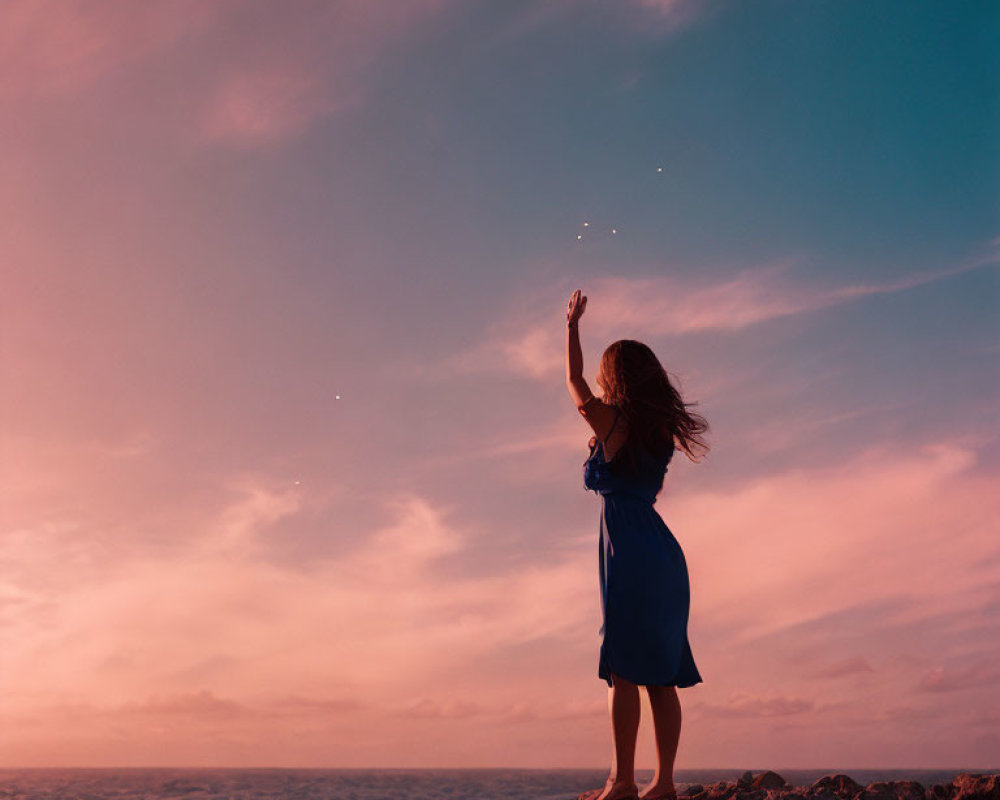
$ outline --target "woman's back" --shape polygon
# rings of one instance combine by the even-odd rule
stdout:
[[[634,496],[652,503],[662,488],[668,465],[673,456],[674,448],[672,440],[666,456],[656,457],[641,443],[636,443],[637,471],[632,475],[625,460],[627,453],[621,452],[628,431],[620,433],[616,430],[622,417],[620,412],[607,438],[607,442],[617,442],[609,458],[605,452],[605,444],[595,436],[591,441],[590,455],[584,465],[584,484],[586,489],[605,495],[615,493]]]

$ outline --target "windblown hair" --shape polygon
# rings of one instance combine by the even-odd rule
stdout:
[[[639,471],[638,447],[643,447],[656,457],[664,457],[677,447],[684,451],[690,460],[698,462],[693,449],[701,449],[703,455],[710,449],[700,435],[710,428],[704,417],[687,409],[698,403],[685,403],[677,389],[672,384],[668,374],[650,348],[639,341],[624,339],[612,343],[603,353],[599,371],[605,393],[604,401],[616,407],[628,422],[628,437],[609,464],[613,472],[635,474]]]

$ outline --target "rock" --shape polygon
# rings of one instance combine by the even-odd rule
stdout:
[[[785,787],[787,784],[783,777],[772,771],[769,770],[759,774],[753,779],[752,784],[753,788],[758,789],[775,789]]]
[[[1000,774],[960,773],[951,783],[933,784],[926,788],[919,782],[906,780],[873,782],[863,787],[848,775],[841,773],[825,775],[808,787],[790,786],[782,776],[773,771],[767,770],[756,775],[747,770],[734,782],[721,781],[711,784],[690,784],[682,793],[683,800],[1000,800]]]
[[[892,782],[881,781],[877,781],[869,784],[856,795],[856,800],[896,800],[895,790]]]
[[[915,781],[900,780],[902,781],[873,782],[856,794],[857,800],[927,800],[927,794],[922,784]]]
[[[807,793],[814,796],[819,792],[826,791],[842,798],[853,798],[864,788],[848,775],[840,773],[823,776],[816,781],[807,789]]]
[[[934,784],[929,787],[926,794],[927,800],[950,800],[955,795],[957,790],[953,783],[949,783],[943,784]]]
[[[926,791],[923,785],[916,781],[901,780],[893,782],[895,794],[898,800],[925,800],[926,796]]]
[[[954,800],[1000,800],[1000,774],[993,774],[987,775],[975,773],[961,773],[954,778],[952,782],[955,788]]]

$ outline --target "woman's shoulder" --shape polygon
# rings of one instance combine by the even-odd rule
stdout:
[[[595,396],[591,396],[583,405],[578,407],[578,411],[586,420],[596,436],[603,441],[621,425],[624,416],[616,406],[607,403]]]

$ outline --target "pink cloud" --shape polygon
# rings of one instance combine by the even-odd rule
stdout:
[[[588,553],[519,574],[439,582],[432,567],[437,560],[468,546],[464,537],[443,524],[440,514],[416,498],[397,502],[398,523],[367,533],[353,553],[315,566],[312,574],[286,571],[262,559],[261,530],[278,517],[296,513],[297,502],[292,492],[247,487],[244,497],[217,514],[210,528],[171,558],[124,558],[98,583],[79,583],[72,604],[59,601],[46,612],[50,625],[61,619],[67,626],[62,646],[75,652],[71,660],[46,661],[45,668],[32,667],[48,639],[43,629],[25,632],[8,652],[11,676],[23,691],[72,691],[84,684],[96,696],[163,687],[182,690],[188,663],[219,653],[235,656],[199,673],[199,683],[224,679],[228,693],[266,693],[264,674],[292,669],[296,685],[315,695],[332,683],[353,687],[358,694],[384,700],[386,686],[408,687],[413,680],[430,680],[446,666],[510,643],[541,636],[570,637],[593,627],[592,570]],[[17,585],[31,577],[31,563],[45,563],[44,539],[34,536],[30,553],[18,548],[18,540],[5,537],[3,554]],[[550,607],[577,608],[577,612],[551,616]],[[121,652],[130,656],[124,660],[107,659]],[[40,603],[46,595],[41,588],[34,593]]]
[[[697,704],[696,709],[700,714],[728,717],[762,717],[781,716],[811,711],[815,704],[810,700],[798,697],[773,694],[765,696],[743,691],[736,691],[731,693],[726,703],[712,703],[704,702]]]
[[[342,764],[371,757],[366,741],[382,743],[387,763],[399,763],[392,738],[429,731],[460,741],[464,725],[535,725],[551,739],[563,724],[581,721],[576,747],[597,746],[607,707],[592,672],[598,617],[593,539],[566,527],[564,554],[541,563],[466,576],[441,569],[478,547],[476,530],[449,523],[454,506],[436,506],[415,494],[390,500],[391,522],[374,528],[352,527],[355,547],[292,569],[271,561],[267,542],[276,521],[303,514],[309,507],[308,490],[249,473],[232,477],[223,503],[169,552],[155,547],[105,551],[89,526],[28,529],[0,536],[5,592],[15,613],[0,617],[8,692],[3,715],[7,725],[33,719],[19,753],[30,762],[30,742],[40,752],[77,752],[76,735],[115,742],[113,730],[130,730],[133,757],[141,760],[150,745],[128,720],[141,716],[181,736],[169,720],[183,718],[185,742],[233,737],[228,753],[241,764],[266,751],[298,727],[339,737],[355,730]],[[984,686],[986,672],[959,662],[943,670],[923,656],[898,661],[886,633],[916,624],[930,635],[932,618],[963,636],[960,620],[974,620],[999,566],[973,572],[991,541],[982,528],[997,511],[990,478],[978,475],[974,451],[950,442],[914,451],[871,448],[845,464],[759,476],[725,491],[684,491],[682,475],[657,505],[685,549],[692,578],[691,640],[707,683],[685,695],[692,722],[687,745],[694,761],[718,752],[716,718],[735,726],[748,741],[785,736],[776,725],[814,714],[842,728],[925,715],[943,725],[967,707],[933,705],[939,691],[922,691],[926,703],[914,703],[906,694],[924,674],[925,688]],[[867,649],[831,661],[832,651],[816,652],[807,631],[854,609],[851,635]],[[800,631],[802,658],[779,659],[770,644],[786,630]],[[520,648],[530,654],[517,678],[504,671],[503,656]],[[106,562],[96,581],[80,570],[90,547]],[[564,660],[571,669],[557,687],[543,677]],[[177,759],[189,751],[177,743],[165,752]],[[882,603],[889,614],[864,616]],[[969,648],[979,634],[969,625]]]
[[[203,3],[192,0],[134,3],[127,0],[111,0],[96,5],[78,0],[9,0],[0,9],[0,49],[4,63],[0,85],[0,97],[23,100],[44,95],[80,90],[110,71],[127,67],[136,61],[159,54],[184,38],[202,33],[233,6],[228,2]]]
[[[428,717],[432,718],[447,717],[463,717],[476,716],[482,713],[483,707],[480,703],[460,699],[440,700],[428,698],[423,698],[397,711],[401,716],[414,717]]]
[[[300,135],[314,122],[358,101],[365,93],[367,72],[388,46],[420,31],[420,25],[447,5],[446,0],[421,0],[405,4],[351,0],[290,6],[222,0],[214,3],[156,0],[140,3],[115,0],[96,6],[76,1],[15,0],[0,9],[0,49],[5,61],[0,90],[0,102],[16,106],[21,116],[30,121],[28,110],[71,97],[76,106],[101,108],[100,118],[133,119],[161,143],[164,134],[187,145],[224,144],[240,148],[272,146]]]
[[[149,700],[142,702],[126,701],[119,710],[126,713],[159,715],[166,714],[183,714],[201,717],[221,717],[242,716],[245,710],[244,706],[233,701],[220,698],[206,689],[194,692],[175,694],[167,697],[155,696]]]
[[[983,521],[1000,507],[989,487],[992,477],[974,471],[975,449],[949,442],[901,453],[874,443],[845,463],[810,469],[798,468],[779,475],[759,476],[737,490],[673,499],[672,516],[680,530],[698,531],[689,539],[696,563],[694,581],[712,589],[700,603],[703,623],[739,630],[738,639],[748,643],[784,628],[798,625],[873,597],[897,597],[905,600],[905,611],[894,613],[893,622],[912,622],[943,611],[960,616],[974,599],[973,586],[981,591],[989,584],[986,575],[969,581],[970,568],[991,550]]]
[[[964,665],[957,667],[948,667],[938,666],[923,675],[918,684],[918,688],[922,691],[935,692],[947,692],[960,690],[972,687],[989,685],[1000,683],[1000,667],[995,663],[977,663]]]
[[[817,670],[814,674],[818,677],[831,678],[835,678],[853,674],[860,672],[869,672],[874,670],[868,660],[863,656],[855,656],[846,659],[842,659],[826,667]]]
[[[330,98],[316,75],[294,65],[285,68],[259,69],[255,67],[222,77],[214,93],[207,98],[201,122],[201,137],[207,142],[222,142],[235,145],[256,146],[284,140],[301,132],[316,118],[333,113],[344,101]]]
[[[349,697],[339,698],[321,698],[305,697],[298,695],[290,694],[273,700],[266,706],[278,712],[285,713],[310,713],[321,712],[325,714],[351,712],[356,711],[364,705],[354,698]]]
[[[250,32],[233,44],[207,85],[200,113],[200,124],[196,135],[203,143],[250,147],[265,146],[295,137],[307,129],[312,122],[360,102],[365,92],[365,75],[384,50],[405,37],[417,35],[421,24],[445,8],[448,0],[422,0],[407,4],[345,0],[337,3],[311,5],[307,14],[289,13],[266,8],[256,19],[251,14],[243,21]]]

